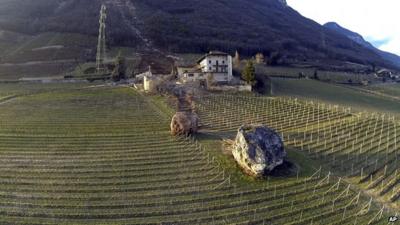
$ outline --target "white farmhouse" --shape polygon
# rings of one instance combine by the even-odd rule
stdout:
[[[197,81],[204,82],[210,77],[214,83],[219,84],[227,84],[231,82],[233,78],[232,71],[232,58],[229,54],[222,52],[216,51],[212,51],[207,54],[203,56],[197,61],[197,65],[193,66],[183,67],[177,67],[179,77],[182,82],[193,82]]]
[[[229,83],[232,79],[233,78],[232,73],[232,58],[229,54],[222,52],[216,51],[212,51],[200,58],[197,62],[199,66],[201,71],[207,76],[212,75],[213,79],[214,82],[219,83]]]

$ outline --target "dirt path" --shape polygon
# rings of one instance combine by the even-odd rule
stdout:
[[[9,95],[11,96],[5,96],[7,97],[0,98],[0,105],[2,105],[13,101],[19,96],[13,95]]]
[[[22,63],[4,63],[0,64],[0,66],[30,66],[35,65],[48,64],[65,63],[69,63],[77,61],[73,59],[67,59],[65,60],[59,60],[41,61],[30,61]]]

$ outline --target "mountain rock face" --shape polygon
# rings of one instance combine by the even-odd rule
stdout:
[[[375,64],[385,67],[394,67],[393,62],[385,60],[375,51],[352,40],[329,28],[324,27],[313,21],[304,17],[287,5],[286,0],[184,0],[73,0],[0,0],[0,30],[9,31],[23,35],[35,35],[51,32],[97,36],[99,10],[102,3],[106,4],[108,9],[107,26],[107,35],[108,43],[112,46],[130,46],[138,49],[159,50],[164,52],[187,53],[203,53],[215,49],[228,52],[232,54],[237,50],[243,55],[251,56],[259,52],[263,53],[267,58],[271,55],[278,55],[281,63],[292,64],[304,63],[311,64],[315,63],[326,64],[341,64],[349,62],[367,65]]]
[[[280,1],[282,5],[287,6],[288,5],[286,1],[287,0],[278,0]]]
[[[380,50],[364,39],[361,35],[357,33],[344,28],[338,24],[334,22],[329,22],[323,26],[334,31],[352,40],[356,43],[364,47],[373,51],[377,54],[381,56],[383,59],[388,61],[397,66],[400,66],[400,57],[394,54],[390,53]]]
[[[239,165],[247,174],[257,177],[260,177],[273,170],[278,166],[283,164],[286,153],[282,139],[275,131],[267,127],[258,125],[241,126],[238,131],[232,151],[233,156]]]
[[[359,34],[342,27],[338,24],[334,22],[329,22],[325,24],[324,23],[324,27],[335,31],[349,38],[355,42],[365,47],[369,48],[373,48],[373,47],[369,42],[365,41],[363,37]]]

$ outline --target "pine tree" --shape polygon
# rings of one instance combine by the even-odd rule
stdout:
[[[314,76],[313,76],[315,80],[319,80],[318,72],[316,69],[314,72]]]
[[[247,61],[246,65],[243,71],[242,72],[242,79],[246,81],[247,85],[248,84],[254,85],[255,83],[255,68],[253,63],[250,59],[249,61]]]

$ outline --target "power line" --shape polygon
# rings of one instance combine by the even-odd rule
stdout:
[[[107,16],[106,11],[107,7],[103,4],[101,7],[100,13],[99,26],[99,32],[97,49],[96,62],[96,72],[99,73],[104,73],[106,70],[105,62],[106,54],[106,38],[105,34],[106,24],[106,20]]]

